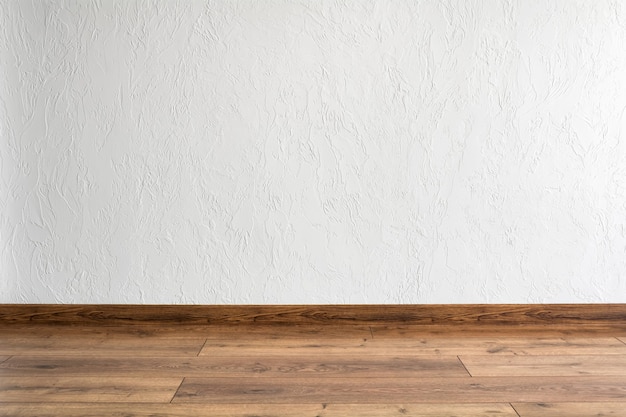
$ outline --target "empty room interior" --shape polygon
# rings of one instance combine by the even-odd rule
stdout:
[[[626,417],[626,1],[613,0],[0,0],[0,416],[427,417]]]

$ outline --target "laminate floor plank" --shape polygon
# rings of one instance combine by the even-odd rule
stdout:
[[[369,326],[360,326],[350,325],[340,326],[331,324],[324,326],[306,326],[300,325],[288,326],[284,325],[276,326],[261,325],[253,326],[248,325],[226,326],[219,326],[213,327],[208,331],[202,333],[206,338],[211,339],[245,340],[252,337],[265,340],[268,339],[304,339],[308,338],[317,339],[335,339],[339,338],[358,339],[367,339],[371,338],[372,334]]]
[[[254,378],[186,378],[174,398],[174,403],[313,403],[358,403],[363,404],[412,402],[417,403],[547,402],[590,401],[626,401],[626,377],[591,377],[544,377],[539,380],[535,377],[497,378],[486,377],[462,378],[316,378],[303,379],[283,378],[262,379]]]
[[[261,356],[256,358],[244,357],[155,357],[151,358],[139,357],[111,357],[29,356],[19,355],[13,357],[0,365],[0,377],[21,376],[118,376],[132,375],[140,377],[231,377],[235,378],[246,377],[270,378],[277,377],[366,377],[370,378],[383,377],[470,377],[465,368],[456,356],[387,357],[387,356],[361,358],[350,355],[342,356],[334,355],[323,360],[307,357]]]
[[[232,340],[224,338],[214,339],[207,339],[199,355],[204,356],[229,356],[235,354],[239,356],[245,356],[272,355],[324,357],[337,354],[344,355],[348,354],[357,355],[376,354],[377,352],[368,348],[367,339],[361,338],[333,338],[312,337],[299,339],[266,339],[260,338],[236,339]]]
[[[502,376],[516,377],[521,376],[572,376],[589,375],[626,376],[626,355],[596,355],[592,356],[586,355],[556,356],[557,355],[543,356],[468,356],[464,355],[459,358],[473,377]]]
[[[616,326],[592,326],[560,325],[556,326],[548,324],[544,326],[532,325],[485,325],[475,326],[441,325],[375,325],[369,326],[374,338],[400,338],[404,339],[417,338],[428,336],[455,336],[478,337],[498,335],[515,337],[523,334],[529,337],[566,337],[570,336],[581,337],[616,337],[616,332],[621,336],[626,335],[626,322],[622,329],[616,331]]]
[[[133,337],[124,336],[112,337],[100,337],[96,338],[83,335],[57,335],[46,337],[35,335],[29,336],[0,336],[0,355],[58,355],[87,356],[102,355],[111,356],[115,355],[139,357],[144,356],[179,356],[183,355],[196,356],[200,351],[206,340],[202,338],[190,338],[184,339]]]
[[[54,405],[25,403],[23,404],[3,404],[0,410],[0,417],[122,417],[248,417],[252,416],[265,417],[425,417],[518,417],[509,404],[380,404],[270,404],[167,404],[157,405],[108,403],[110,404],[83,404],[67,403]]]
[[[425,354],[460,355],[583,355],[626,355],[626,345],[613,337],[598,337],[594,338],[568,337],[557,338],[507,337],[492,337],[429,337],[418,339],[395,339],[375,338],[368,341],[367,346],[370,352],[375,351],[379,354],[400,355],[406,354],[417,355]]]
[[[591,338],[542,338],[504,337],[498,338],[488,337],[430,337],[418,339],[395,339],[391,340],[378,338],[368,339],[334,338],[280,339],[266,339],[258,338],[227,340],[229,339],[208,339],[199,355],[222,356],[232,355],[234,351],[241,356],[256,356],[263,354],[288,356],[293,355],[302,356],[309,355],[322,356],[338,354],[403,356],[408,355],[488,355],[548,355],[593,354],[611,355],[616,354],[626,354],[626,345],[613,337]]]
[[[0,403],[21,402],[42,403],[65,402],[133,402],[160,403],[171,401],[183,378],[149,378],[127,377],[51,377],[0,377]]]
[[[339,326],[335,325],[317,326],[286,326],[256,325],[206,326],[190,325],[168,326],[150,325],[110,326],[76,326],[62,325],[56,326],[34,325],[25,326],[13,325],[0,325],[0,337],[27,337],[35,334],[41,337],[72,337],[81,336],[98,338],[113,337],[172,338],[203,338],[221,338],[231,340],[244,339],[254,337],[265,339],[299,339],[311,337],[336,338],[352,337],[357,338],[371,338],[371,331],[369,326]]]
[[[610,403],[586,402],[587,403],[575,402],[570,402],[566,403],[514,403],[513,406],[520,417],[607,417],[611,416],[618,417],[623,417],[626,413],[626,402]]]

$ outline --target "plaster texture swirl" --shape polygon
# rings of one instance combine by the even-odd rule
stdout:
[[[0,303],[473,303],[626,302],[626,2],[604,0],[435,0],[243,0],[187,1],[89,0],[32,1],[0,0]]]

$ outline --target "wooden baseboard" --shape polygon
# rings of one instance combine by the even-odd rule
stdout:
[[[578,326],[611,328],[626,330],[626,304],[508,304],[394,305],[116,305],[0,304],[0,324],[107,325],[274,325],[353,325],[372,326],[377,325],[396,326],[400,325],[433,326],[468,326],[472,327],[495,326],[545,327],[558,325],[574,328]]]

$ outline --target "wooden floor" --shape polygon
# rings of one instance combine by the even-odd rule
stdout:
[[[132,326],[124,327],[82,326],[11,325],[0,327],[0,416],[299,416],[385,416],[527,417],[626,416],[626,332],[548,329],[540,331],[504,327],[470,331],[437,327],[316,326]]]

